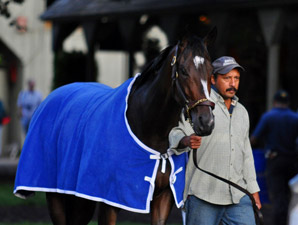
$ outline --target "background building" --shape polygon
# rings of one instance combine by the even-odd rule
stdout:
[[[17,4],[12,1],[8,6],[11,13],[10,18],[0,17],[0,95],[12,117],[11,123],[5,127],[4,138],[4,145],[15,143],[22,144],[21,131],[16,112],[16,100],[18,92],[26,86],[26,80],[33,77],[36,81],[36,87],[46,96],[57,84],[62,75],[57,72],[61,66],[57,66],[61,54],[79,55],[78,61],[73,61],[70,67],[82,69],[67,70],[66,75],[73,80],[77,79],[75,73],[79,72],[80,79],[84,81],[97,81],[116,87],[129,77],[140,71],[144,63],[152,58],[158,50],[175,43],[186,27],[197,32],[200,36],[204,36],[212,27],[216,26],[218,30],[218,35],[215,45],[209,50],[213,59],[222,55],[232,55],[246,70],[241,79],[239,95],[241,102],[247,107],[251,121],[252,131],[262,113],[271,107],[272,96],[277,89],[282,88],[288,90],[292,97],[291,109],[298,110],[298,90],[295,85],[298,80],[296,72],[298,45],[296,38],[298,34],[298,0],[208,0],[162,0],[65,0],[29,1],[24,0],[23,4]]]
[[[3,142],[5,151],[9,145],[16,144],[20,147],[22,141],[21,134],[21,127],[17,115],[17,108],[16,103],[18,94],[20,90],[27,87],[26,83],[29,78],[35,79],[37,88],[40,89],[45,96],[50,91],[51,85],[53,67],[52,66],[52,53],[50,44],[51,40],[51,26],[39,19],[40,14],[45,10],[45,2],[41,1],[26,1],[21,4],[10,2],[8,6],[9,8],[10,18],[0,16],[0,98],[3,100],[7,110],[12,119],[10,123],[4,127]]]
[[[3,146],[4,156],[9,156],[14,147],[20,150],[24,140],[24,137],[17,113],[17,107],[16,105],[18,94],[22,89],[26,89],[28,79],[34,79],[36,83],[36,89],[40,90],[45,98],[53,89],[54,84],[54,52],[52,49],[52,37],[53,27],[51,22],[41,20],[40,17],[47,8],[47,1],[24,1],[21,3],[11,1],[8,5],[10,16],[0,16],[0,98],[4,103],[6,109],[11,117],[11,121],[8,125],[4,126],[3,137]],[[114,87],[122,83],[127,77],[128,72],[127,53],[118,51],[99,52],[97,51],[94,56],[97,63],[101,65],[98,69],[98,73],[107,75],[98,76],[98,81]],[[77,27],[65,40],[62,47],[63,51],[68,52],[76,51],[86,53],[87,49],[84,35],[81,28]],[[1,0],[0,4],[5,4]]]
[[[234,1],[226,0],[190,0],[186,1],[180,0],[163,1],[153,0],[115,0],[105,1],[90,0],[78,1],[54,1],[47,11],[42,16],[42,20],[49,20],[53,22],[53,51],[59,51],[61,44],[71,31],[78,26],[82,26],[88,48],[90,66],[95,50],[118,50],[126,52],[128,56],[129,76],[135,71],[135,53],[144,50],[144,36],[150,27],[157,26],[165,33],[169,44],[175,44],[179,36],[187,26],[202,36],[206,34],[215,25],[218,29],[218,36],[215,46],[209,50],[213,59],[222,55],[232,55],[246,68],[246,72],[242,78],[239,96],[250,113],[252,129],[254,127],[261,114],[272,106],[272,97],[276,90],[280,88],[288,89],[293,99],[291,107],[296,110],[298,106],[297,98],[298,94],[295,84],[298,79],[295,74],[297,58],[296,53],[298,47],[295,41],[298,30],[298,0],[238,0]],[[89,69],[86,74],[90,80],[94,79],[94,73]]]

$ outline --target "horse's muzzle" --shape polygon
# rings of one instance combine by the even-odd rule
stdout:
[[[214,128],[214,116],[211,109],[210,110],[208,113],[199,114],[198,116],[194,117],[192,117],[193,127],[193,128],[195,132],[198,136],[206,136],[210,135]]]

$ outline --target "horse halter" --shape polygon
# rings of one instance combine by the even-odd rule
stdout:
[[[182,98],[184,102],[184,112],[185,120],[189,119],[190,124],[192,125],[192,119],[190,113],[191,110],[198,106],[210,106],[213,111],[215,104],[206,98],[203,98],[196,101],[190,101],[187,99],[185,94],[182,88],[178,78],[179,76],[177,69],[177,65],[176,63],[179,45],[179,42],[176,46],[175,51],[175,53],[172,59],[171,65],[172,67],[172,79],[174,83],[175,81],[177,88],[177,90],[179,94]]]

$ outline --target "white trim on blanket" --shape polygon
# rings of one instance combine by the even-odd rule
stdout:
[[[175,168],[176,170],[172,157],[169,157],[169,161],[171,165],[171,168],[173,168],[170,175],[169,181],[170,185],[175,201],[177,208],[178,208],[182,207],[184,203],[182,199],[179,203],[177,200],[176,191],[174,185],[174,184],[176,180],[176,174],[183,171],[183,167],[178,168],[175,172]]]
[[[149,147],[139,140],[136,136],[132,131],[129,124],[127,119],[126,114],[128,107],[128,98],[132,87],[135,81],[140,75],[140,73],[137,73],[131,83],[129,85],[127,89],[127,94],[125,99],[126,103],[126,106],[124,112],[124,116],[127,129],[129,133],[135,142],[142,148],[148,151],[157,156],[155,159],[157,162],[154,169],[153,175],[150,182],[151,184],[155,182],[155,181],[160,160],[160,152],[157,151]],[[170,153],[169,158],[169,160],[171,165],[172,171],[170,175],[169,180],[170,185],[175,201],[177,207],[180,208],[183,204],[183,199],[182,201],[178,203],[175,189],[174,184],[175,183],[171,183],[172,179],[176,178],[176,175],[177,171],[175,171],[174,161],[173,160]],[[150,210],[150,202],[152,199],[153,194],[155,185],[150,185],[150,188],[149,193],[147,198],[147,202],[146,209],[148,208],[149,212]],[[151,157],[152,160],[155,157]]]
[[[128,122],[126,115],[128,107],[128,100],[131,89],[135,81],[140,75],[140,73],[137,73],[134,78],[129,85],[127,89],[127,94],[125,99],[126,107],[125,105],[124,115],[125,123],[128,131],[133,140],[142,148],[147,151],[155,155],[158,155],[159,157],[160,153],[159,152],[149,147],[139,140],[136,136],[132,131]],[[156,161],[152,176],[149,181],[148,178],[144,177],[145,180],[151,182],[150,183],[150,186],[149,191],[147,196],[146,209],[147,212],[150,212],[150,203],[153,197],[153,195],[155,187],[155,181],[160,160],[156,160]]]
[[[105,199],[84,194],[73,191],[60,189],[54,188],[31,187],[25,186],[19,186],[14,190],[14,194],[18,197],[25,199],[26,199],[26,197],[16,192],[20,190],[39,192],[49,192],[56,193],[73,195],[79,197],[90,200],[100,202],[102,202],[115,207],[123,209],[129,211],[133,212],[146,214],[150,212],[150,204],[149,207],[147,205],[145,210],[142,210],[125,206],[124,205],[115,203],[116,202],[109,201]],[[28,196],[29,197],[32,195]]]
[[[128,122],[126,115],[128,107],[128,98],[132,87],[134,83],[138,76],[140,76],[140,73],[137,73],[134,78],[129,85],[127,89],[127,94],[125,99],[126,103],[126,106],[124,112],[124,117],[127,129],[129,132],[129,133],[135,142],[142,148],[156,155],[160,155],[161,154],[157,151],[149,147],[139,140],[136,136],[132,131]]]
[[[54,192],[64,194],[68,194],[73,195],[94,201],[102,202],[112,206],[133,212],[140,213],[150,213],[150,203],[152,200],[155,187],[155,182],[157,174],[158,166],[159,168],[161,156],[159,152],[149,147],[140,141],[135,135],[132,131],[129,124],[127,119],[126,114],[128,107],[128,99],[132,86],[137,78],[141,74],[137,74],[133,79],[129,85],[127,89],[127,94],[125,99],[126,103],[124,113],[124,117],[127,129],[129,133],[132,138],[140,147],[149,152],[153,154],[156,157],[150,157],[151,160],[156,160],[152,175],[151,177],[144,177],[144,180],[149,182],[150,184],[147,196],[146,204],[146,208],[144,209],[133,208],[107,200],[103,198],[88,195],[80,193],[75,191],[59,189],[55,188],[33,187],[27,186],[17,186],[13,192],[17,197],[24,198],[30,197],[32,195],[25,196],[17,192],[20,190],[30,191],[35,192],[35,191],[40,192]],[[169,160],[172,170],[169,178],[170,184],[171,189],[175,200],[176,205],[179,209],[183,204],[183,200],[178,203],[175,189],[174,185],[177,173],[183,171],[183,168],[176,169],[174,163],[172,156],[169,153]]]

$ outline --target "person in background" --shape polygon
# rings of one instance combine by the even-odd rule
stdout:
[[[278,90],[274,96],[273,104],[273,108],[269,111],[263,114],[260,120],[250,138],[252,146],[256,146],[261,144],[262,140],[265,144],[266,170],[266,181],[270,200],[273,205],[273,214],[274,218],[273,220],[274,224],[279,225],[287,224],[287,215],[291,192],[288,183],[288,181],[298,173],[298,154],[296,150],[296,142],[298,135],[298,114],[289,108],[290,100],[289,94],[284,90]]]
[[[247,111],[238,101],[236,94],[239,86],[240,76],[240,71],[245,70],[235,60],[233,57],[223,56],[213,62],[213,74],[211,77],[212,86],[210,99],[215,103],[215,108],[213,112],[215,117],[215,127],[210,136],[200,137],[196,136],[190,124],[183,119],[182,117],[178,127],[173,128],[169,135],[170,148],[177,154],[186,151],[190,151],[190,159],[187,164],[184,196],[186,215],[186,225],[216,225],[221,222],[225,224],[238,224],[255,225],[254,213],[251,201],[247,195],[225,183],[197,169],[191,159],[193,153],[191,149],[199,148],[197,152],[198,165],[203,169],[229,180],[241,186],[249,191],[253,196],[258,207],[261,208],[261,204],[258,193],[260,189],[257,183],[253,156],[251,146],[249,140],[249,117]]]
[[[22,126],[25,133],[26,134],[27,134],[28,128],[33,114],[36,109],[42,101],[43,97],[40,91],[35,90],[35,84],[34,80],[30,79],[27,84],[28,84],[28,88],[27,90],[23,90],[19,93],[17,101],[18,110],[19,118],[20,116]]]

